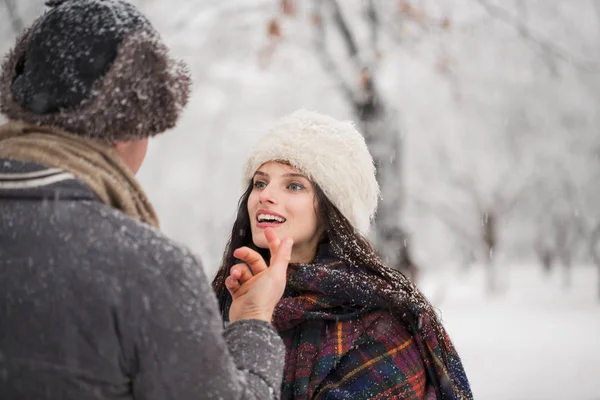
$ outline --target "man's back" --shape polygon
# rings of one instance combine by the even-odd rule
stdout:
[[[273,363],[258,363],[258,355],[266,356],[268,350],[259,348],[265,335],[278,339],[268,324],[257,321],[242,321],[225,333],[225,341],[214,297],[200,265],[190,253],[164,238],[160,233],[100,203],[88,187],[65,172],[45,168],[36,164],[0,159],[0,328],[0,399],[139,399],[236,398],[250,393],[257,395],[278,387],[284,349],[272,352]]]

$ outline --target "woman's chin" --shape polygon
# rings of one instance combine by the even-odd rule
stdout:
[[[262,249],[268,249],[269,245],[267,240],[265,236],[264,229],[261,229],[253,227],[252,232],[252,241],[255,246]],[[281,233],[277,230],[275,230],[276,233],[280,240],[284,238],[283,237]]]
[[[253,234],[253,238],[252,240],[254,245],[259,248],[263,249],[267,249],[269,248],[268,243],[264,235],[265,234],[261,232],[257,235]]]

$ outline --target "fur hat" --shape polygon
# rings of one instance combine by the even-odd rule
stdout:
[[[254,174],[260,166],[269,161],[285,161],[301,171],[312,181],[319,185],[327,197],[352,224],[356,228],[363,233],[367,233],[376,210],[379,196],[379,191],[374,163],[363,137],[350,121],[339,121],[325,115],[305,110],[299,110],[278,121],[260,140],[253,150],[245,165],[244,179],[246,184],[253,179]]]
[[[10,119],[41,125],[55,126],[81,136],[114,142],[150,137],[173,127],[188,99],[190,90],[190,77],[185,65],[170,58],[167,49],[150,23],[133,5],[121,0],[53,0],[45,3],[52,8],[41,16],[18,38],[14,47],[5,58],[0,75],[0,112]]]

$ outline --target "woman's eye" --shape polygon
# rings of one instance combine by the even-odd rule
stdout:
[[[264,182],[260,181],[256,181],[254,184],[254,187],[258,189],[261,189],[267,186],[266,185]]]
[[[293,191],[298,191],[304,189],[304,186],[300,184],[296,183],[292,183],[288,185],[288,188]]]

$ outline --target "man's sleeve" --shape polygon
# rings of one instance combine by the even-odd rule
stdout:
[[[128,352],[132,361],[132,375],[134,398],[148,400],[250,399],[279,399],[285,356],[285,348],[281,339],[271,324],[257,320],[246,320],[233,323],[224,330],[216,300],[200,263],[186,251],[178,257],[166,257],[174,260],[165,265],[165,259],[157,260],[156,268],[147,269],[145,278],[140,282],[139,295],[131,301],[132,306],[137,303],[136,310],[129,313],[136,325],[129,325],[134,337],[131,342],[134,349]]]

